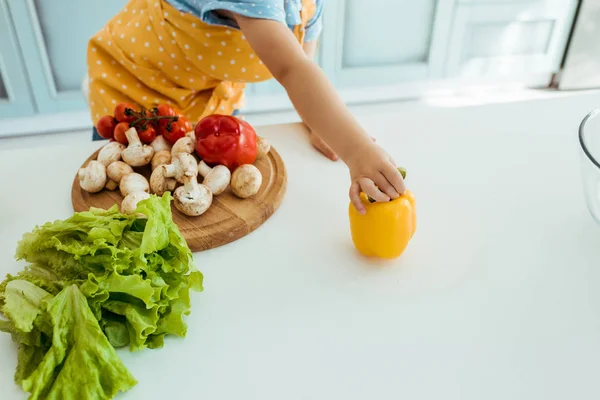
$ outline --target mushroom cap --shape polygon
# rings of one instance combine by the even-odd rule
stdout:
[[[213,195],[218,195],[224,192],[230,183],[231,177],[231,172],[226,166],[222,165],[218,165],[213,168],[206,174],[202,183],[206,186],[212,191]],[[202,160],[201,164],[204,162]]]
[[[172,147],[172,145],[165,139],[163,135],[158,135],[150,144],[151,147],[153,147],[155,153],[162,151],[170,151]]]
[[[184,136],[177,140],[173,146],[171,150],[172,158],[181,153],[188,153],[190,154],[194,152],[195,148],[195,140],[188,136]]]
[[[262,137],[258,136],[260,137],[257,137],[257,160],[266,156],[270,150],[270,145],[266,139]]]
[[[154,151],[152,147],[147,145],[141,145],[137,146],[133,145],[135,146],[130,146],[122,152],[122,157],[124,161],[128,164],[133,167],[138,167],[146,165],[151,161],[154,154]]]
[[[98,154],[97,159],[100,162],[106,167],[107,167],[112,163],[117,161],[121,159],[122,152],[126,147],[122,144],[118,142],[114,141],[109,143],[102,147]]]
[[[177,209],[184,214],[190,216],[198,216],[207,211],[212,203],[213,195],[209,188],[202,184],[198,184],[196,178],[191,178],[184,185],[177,188],[174,193],[174,204]]]
[[[125,162],[121,161],[116,161],[112,163],[107,167],[107,175],[110,179],[118,184],[124,176],[134,172],[133,168]]]
[[[142,144],[135,128],[131,128],[125,133],[129,143],[128,147],[121,154],[122,159],[128,164],[133,167],[138,167],[146,165],[150,162],[154,154],[154,149],[150,146]]]
[[[97,193],[103,189],[107,181],[106,168],[102,163],[96,160],[93,160],[88,163],[86,167],[79,169],[78,174],[79,179],[80,187],[84,190],[91,193]]]
[[[231,187],[234,194],[241,198],[248,198],[255,195],[259,190],[262,183],[262,176],[258,168],[251,164],[244,164],[235,169],[231,178]]]
[[[150,195],[146,192],[134,192],[127,195],[123,200],[121,204],[121,212],[125,214],[133,214],[135,211],[139,202],[146,199],[150,198]]]
[[[150,187],[153,193],[158,194],[156,195],[161,196],[167,191],[173,191],[175,188],[177,183],[175,179],[165,177],[165,168],[156,168],[152,173],[150,179]]]
[[[155,152],[155,153],[152,159],[152,170],[155,170],[158,166],[162,165],[166,165],[171,163],[171,152],[168,150],[162,150]]]
[[[124,176],[121,180],[120,185],[120,190],[123,197],[126,197],[128,194],[136,192],[149,192],[149,184],[145,177],[138,173],[134,172]]]

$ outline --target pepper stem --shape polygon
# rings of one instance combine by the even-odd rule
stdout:
[[[397,167],[398,172],[401,174],[403,179],[406,179],[406,169],[403,167]],[[367,196],[370,203],[373,203],[377,201],[373,199],[369,196]]]

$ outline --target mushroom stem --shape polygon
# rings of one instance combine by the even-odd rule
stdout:
[[[203,177],[205,177],[214,169],[209,166],[203,161],[202,161],[198,164],[198,168],[199,174]]]
[[[180,153],[173,156],[171,164],[164,165],[159,168],[164,168],[165,172],[165,176],[169,178],[175,178],[179,182],[183,183],[185,177],[193,177],[197,176],[198,172],[198,167],[197,162],[194,156],[188,153]]]
[[[126,138],[127,136],[129,146],[127,147],[134,146],[141,146],[142,144],[138,134],[137,133],[136,129],[132,127],[125,132]]]
[[[146,165],[150,162],[154,154],[154,150],[151,146],[143,145],[137,133],[136,129],[133,127],[125,132],[129,145],[121,154],[122,159],[128,164],[133,167],[138,167]]]

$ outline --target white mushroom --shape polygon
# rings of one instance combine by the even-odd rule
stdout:
[[[228,186],[230,182],[231,177],[231,173],[229,169],[223,165],[218,165],[213,168],[209,166],[203,161],[201,161],[198,166],[199,174],[205,178],[202,183],[206,186],[212,191],[213,195],[218,195],[224,192]]]
[[[155,153],[162,151],[170,151],[172,147],[172,145],[165,139],[163,135],[158,135],[150,144],[150,145],[154,150]]]
[[[195,149],[196,144],[197,144],[195,132],[194,130],[187,132],[185,136],[191,139],[192,144]]]
[[[134,172],[124,176],[120,182],[120,190],[123,197],[126,197],[128,194],[138,192],[149,192],[149,183],[143,175]]]
[[[86,191],[92,193],[96,193],[100,191],[104,188],[107,179],[106,172],[106,167],[100,162],[96,160],[93,160],[88,163],[86,167],[80,168],[78,172],[79,183],[81,188]]]
[[[197,182],[197,178],[195,176],[186,179],[184,185],[177,188],[174,193],[174,204],[177,209],[184,214],[190,216],[198,216],[207,211],[212,202],[213,195],[209,188],[204,185]]]
[[[150,198],[150,195],[146,192],[134,192],[127,195],[123,200],[121,204],[121,212],[125,214],[133,214],[135,211],[139,202],[146,199]]]
[[[115,142],[110,142],[101,148],[100,152],[98,153],[97,160],[102,163],[106,167],[107,167],[114,162],[120,160],[122,152],[126,147],[122,144],[118,142],[114,141]]]
[[[150,162],[154,154],[154,150],[151,146],[142,144],[137,133],[136,129],[132,127],[125,132],[129,145],[121,154],[123,160],[132,167],[138,167],[146,165]]]
[[[132,167],[122,161],[115,161],[109,165],[106,169],[108,180],[105,187],[109,190],[115,190],[118,186],[121,180],[124,176],[134,172]]]
[[[257,159],[260,159],[266,156],[270,150],[270,145],[266,139],[262,137],[257,137]]]
[[[175,178],[179,183],[184,183],[184,177],[196,177],[198,174],[198,165],[195,157],[188,153],[180,153],[173,156],[171,164],[160,166],[165,169],[165,176],[168,178]]]
[[[174,157],[178,154],[183,153],[188,153],[190,154],[194,152],[195,148],[195,137],[193,140],[190,136],[186,135],[186,136],[182,137],[176,141],[171,150],[172,157]]]
[[[156,168],[152,173],[150,179],[150,187],[153,193],[161,197],[166,191],[172,191],[176,188],[177,182],[175,179],[166,177],[165,174],[166,170],[163,168]]]
[[[157,152],[156,151],[152,159],[152,170],[154,171],[158,166],[170,164],[172,159],[170,150],[161,150]]]
[[[244,164],[235,169],[232,175],[231,182],[231,187],[234,194],[241,198],[247,198],[255,195],[258,191],[262,183],[262,176],[258,168],[251,164]]]

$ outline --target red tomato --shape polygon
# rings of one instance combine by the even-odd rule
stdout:
[[[161,129],[161,133],[168,142],[174,145],[176,141],[181,138],[184,137],[188,130],[186,130],[184,125],[179,122],[171,122],[171,130],[168,130],[168,126],[163,129]]]
[[[157,117],[176,117],[177,115],[173,108],[165,104],[160,104],[157,108]],[[168,118],[164,118],[158,120],[156,125],[159,131],[159,134],[162,134],[162,132],[171,119]]]
[[[114,137],[116,141],[125,145],[128,145],[128,140],[125,134],[126,131],[130,128],[129,123],[125,122],[121,122],[116,125],[114,132]]]
[[[179,122],[182,126],[186,133],[192,131],[193,129],[192,124],[184,116],[180,115],[178,120]]]
[[[141,131],[138,131],[138,135],[141,141],[146,144],[150,144],[156,137],[157,136],[155,128],[152,125],[148,124],[145,130]]]
[[[96,129],[98,133],[102,138],[109,139],[113,138],[114,132],[115,126],[116,128],[117,123],[113,117],[109,115],[106,115],[99,120],[96,125]]]
[[[128,103],[119,103],[116,107],[114,111],[114,116],[117,121],[122,122],[131,122],[135,121],[138,117],[131,115],[127,115],[132,112],[126,110],[131,110],[135,112],[136,110],[134,106]]]

